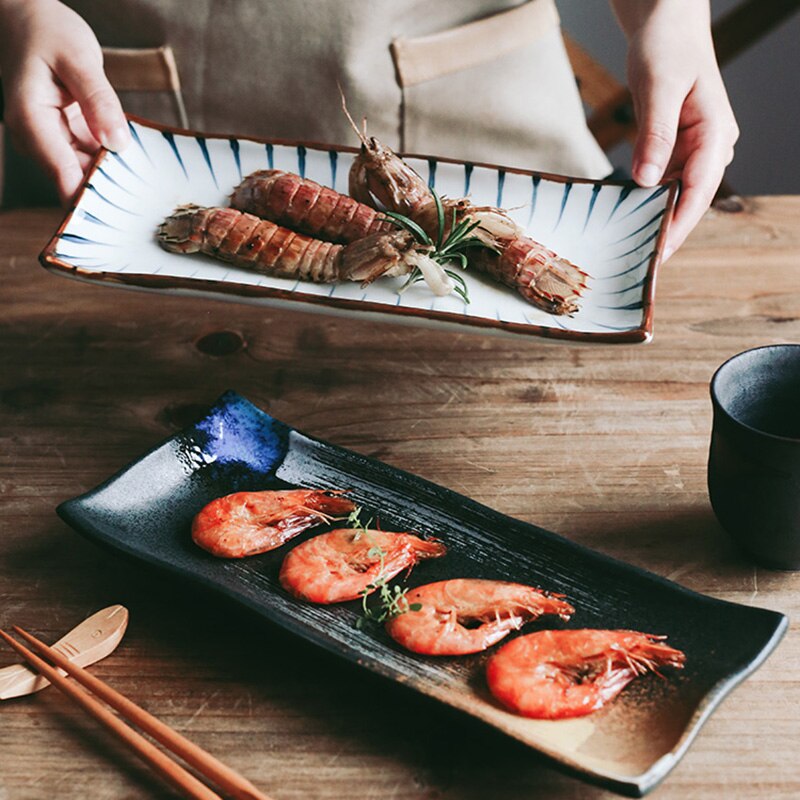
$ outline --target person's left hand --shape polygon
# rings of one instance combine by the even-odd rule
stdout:
[[[663,252],[665,260],[681,245],[709,207],[727,166],[733,158],[733,148],[739,133],[714,54],[707,4],[693,0],[690,4],[675,2],[660,4],[633,29],[629,29],[628,78],[639,129],[633,156],[632,171],[634,179],[642,186],[654,186],[663,180],[681,178],[681,193]]]

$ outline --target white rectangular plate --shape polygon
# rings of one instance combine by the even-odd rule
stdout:
[[[45,267],[76,278],[174,293],[203,294],[236,300],[394,319],[461,329],[470,328],[597,342],[642,342],[651,339],[655,277],[665,233],[675,201],[677,183],[644,190],[629,182],[582,180],[431,157],[409,156],[407,160],[443,196],[458,197],[468,194],[476,205],[504,206],[531,236],[587,271],[591,277],[577,313],[571,316],[554,316],[532,306],[517,293],[484,275],[466,272],[470,304],[454,296],[434,297],[422,283],[398,295],[403,279],[384,278],[363,289],[357,283],[319,284],[267,276],[196,255],[171,254],[161,249],[155,239],[156,228],[175,207],[189,202],[207,206],[226,205],[229,194],[242,177],[258,169],[275,168],[293,171],[346,194],[349,168],[356,150],[339,146],[253,140],[180,131],[132,117],[129,122],[133,142],[122,154],[100,151],[63,223],[39,257]]]

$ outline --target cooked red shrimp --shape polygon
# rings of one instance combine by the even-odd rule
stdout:
[[[454,212],[457,221],[465,220],[480,223],[471,234],[486,244],[488,248],[472,248],[468,254],[469,263],[519,292],[527,301],[551,314],[570,314],[578,310],[577,302],[586,286],[587,273],[528,236],[503,209],[490,206],[476,207],[467,199],[446,199],[442,200],[447,225],[451,226]],[[365,204],[382,207],[409,217],[422,227],[430,237],[437,238],[438,216],[433,195],[426,181],[388,147],[366,134],[366,122],[360,131],[344,108],[345,112],[361,141],[361,148],[351,167],[349,178],[349,193]]]
[[[582,716],[591,713],[613,699],[638,675],[666,666],[683,668],[686,654],[665,644],[664,637],[626,630],[587,630],[547,630],[519,637],[508,643],[490,658],[486,672],[489,689],[498,700],[512,710],[527,717],[553,719]]]
[[[230,199],[230,205],[234,208],[260,217],[302,233],[335,243],[346,244],[376,233],[394,232],[395,227],[373,208],[354,199],[299,175],[278,170],[260,170],[246,177],[234,190]]]
[[[294,548],[285,557],[279,576],[282,587],[295,596],[312,602],[327,604],[356,599],[380,580],[387,581],[405,569],[410,569],[420,560],[442,556],[447,550],[439,541],[422,539],[410,533],[396,533],[373,529],[338,529],[309,539]],[[375,548],[379,548],[383,555],[377,554]]]
[[[238,558],[265,552],[276,548],[308,528],[342,518],[354,510],[355,506],[351,501],[341,496],[342,492],[305,489],[278,491],[254,491],[233,493],[216,499],[201,509],[192,522],[192,539],[196,544],[216,556],[231,558]]]
[[[563,595],[553,594],[525,585],[508,582],[478,579],[453,579],[424,585],[408,592],[406,596],[409,605],[421,604],[420,610],[407,612],[388,621],[385,627],[390,636],[407,649],[425,655],[460,655],[483,651],[529,621],[545,614],[554,614],[566,621],[575,610],[562,599]]]
[[[418,267],[430,289],[437,295],[446,295],[454,290],[453,282],[440,265],[428,255],[432,248],[417,243],[412,235],[405,231],[395,230],[389,233],[373,234],[345,246],[315,239],[231,208],[209,208],[188,205],[180,207],[159,226],[157,236],[160,245],[172,253],[203,253],[244,268],[279,277],[287,277],[326,283],[349,280],[360,282],[363,287],[382,276],[396,277],[406,275]]]

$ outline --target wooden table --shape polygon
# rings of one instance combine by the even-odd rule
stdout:
[[[739,555],[716,523],[707,500],[705,470],[711,418],[708,383],[716,366],[738,351],[766,343],[800,341],[800,197],[753,198],[739,215],[712,211],[659,278],[655,341],[647,346],[578,346],[450,333],[224,303],[119,291],[65,280],[42,271],[35,257],[61,217],[56,209],[0,213],[0,415],[0,522],[0,625],[18,623],[52,639],[104,605],[121,602],[132,612],[129,633],[116,653],[93,669],[97,674],[242,772],[276,799],[438,798],[442,800],[608,798],[614,795],[561,775],[527,750],[488,728],[327,655],[226,603],[123,562],[81,539],[53,514],[58,502],[90,488],[189,420],[227,388],[235,388],[272,414],[313,434],[421,475],[498,509],[717,597],[776,609],[795,617],[800,609],[800,575],[756,569]],[[765,665],[718,709],[654,798],[797,798],[800,794],[800,639],[796,626]],[[143,798],[172,796],[138,762],[54,691],[0,704],[0,800]],[[0,666],[14,659],[0,649]]]

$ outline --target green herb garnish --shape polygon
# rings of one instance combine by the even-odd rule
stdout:
[[[367,553],[368,557],[379,560],[380,564],[377,578],[362,591],[362,616],[356,620],[356,627],[362,629],[371,624],[381,624],[408,611],[417,611],[421,609],[420,603],[409,604],[406,598],[407,589],[397,585],[391,586],[384,575],[386,553],[379,545],[375,544],[369,529],[372,519],[365,525],[361,522],[360,515],[362,510],[359,505],[348,517],[348,523],[355,529],[354,540],[358,541],[362,536],[372,545]],[[379,599],[378,607],[371,607],[368,603],[368,598],[372,592],[376,592]]]
[[[359,541],[362,535],[369,537],[369,527],[373,521],[372,517],[366,524],[362,524],[360,517],[362,510],[362,506],[355,506],[354,510],[348,515],[347,520],[349,527],[355,530],[354,541]]]
[[[445,212],[441,199],[435,190],[431,189],[437,216],[437,234],[435,243],[419,224],[407,216],[391,211],[384,212],[388,221],[411,233],[419,243],[431,248],[430,258],[442,265],[455,260],[463,270],[468,266],[466,250],[472,247],[485,247],[493,249],[478,237],[469,235],[480,225],[480,221],[472,221],[467,217],[459,222],[457,220],[457,209],[453,209],[451,229],[446,239],[444,238],[445,224]],[[444,268],[445,273],[455,282],[454,290],[466,304],[470,302],[466,284],[462,276],[451,269]],[[424,279],[419,267],[415,267],[399,291],[403,292],[411,285]]]

